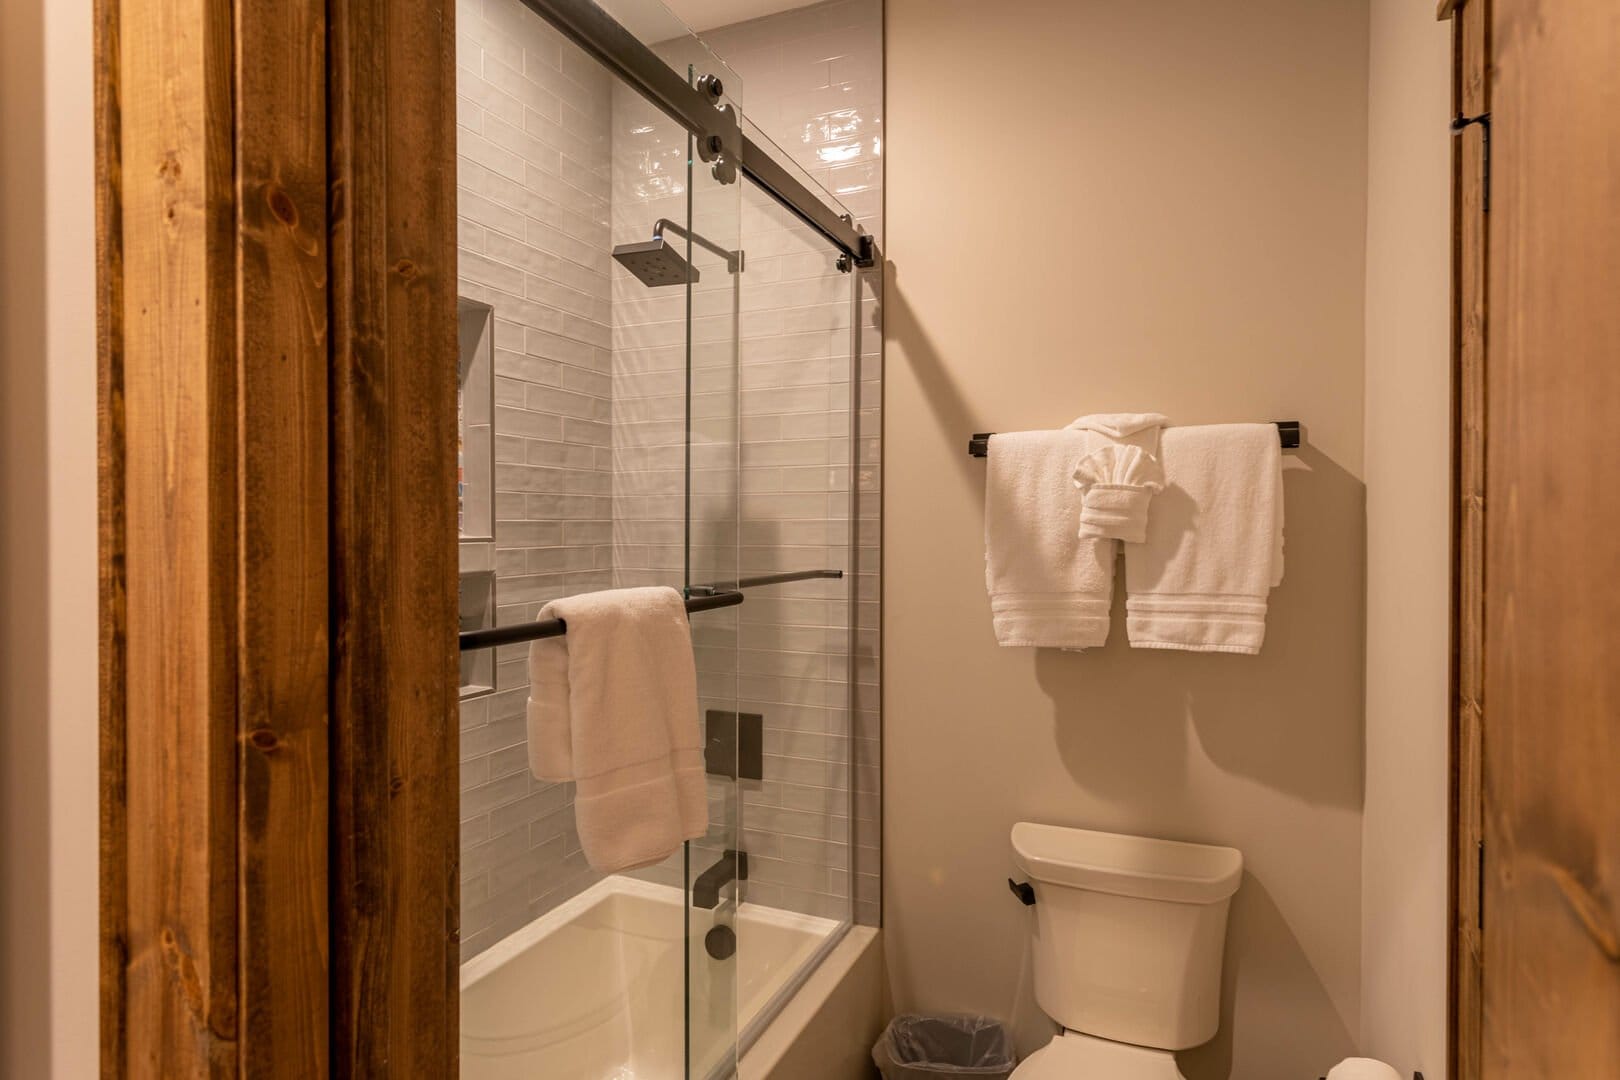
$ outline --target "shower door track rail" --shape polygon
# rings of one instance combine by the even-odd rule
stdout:
[[[754,587],[814,579],[843,578],[843,570],[817,569],[744,578],[728,583],[692,586],[684,603],[688,614],[742,605],[745,598],[741,590]],[[567,631],[565,619],[545,619],[536,621],[459,633],[459,651],[464,652],[566,635]]]
[[[727,182],[737,168],[788,211],[863,268],[875,267],[880,256],[874,240],[845,215],[838,214],[742,129],[734,106],[717,104],[724,88],[718,79],[707,75],[696,88],[674,71],[654,51],[591,0],[521,0],[525,5],[688,131],[696,141],[698,155],[706,162],[716,162],[716,178]]]

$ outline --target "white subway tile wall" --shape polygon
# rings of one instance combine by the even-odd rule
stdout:
[[[461,293],[495,307],[496,538],[494,548],[499,623],[532,620],[547,599],[611,584],[611,304],[609,287],[610,79],[602,69],[515,0],[461,0],[457,12],[459,276]],[[573,824],[571,785],[540,782],[529,773],[525,733],[526,646],[498,651],[497,693],[461,705],[462,957],[469,958],[596,880],[581,854]],[[470,544],[464,552],[464,570],[481,556]]]
[[[858,573],[858,657],[849,671],[847,584],[830,580],[753,590],[744,606],[693,619],[703,706],[765,715],[765,781],[743,783],[742,843],[750,853],[750,901],[822,915],[878,922],[878,607],[881,360],[877,293],[868,274],[859,312],[859,545],[850,564],[848,438],[853,277],[837,272],[828,247],[749,184],[718,186],[700,165],[690,198],[693,228],[724,247],[746,249],[746,272],[733,278],[718,255],[693,249],[702,278],[691,294],[691,501],[686,490],[687,298],[683,288],[649,289],[609,258],[611,244],[647,239],[657,217],[688,220],[685,134],[513,0],[462,0],[458,13],[461,292],[496,307],[497,442],[495,570],[501,623],[531,619],[545,599],[599,586],[724,581],[739,575],[823,567]],[[840,0],[705,33],[733,70],[749,118],[881,238],[881,0]],[[462,705],[462,952],[466,959],[596,880],[579,853],[568,786],[536,782],[526,770],[524,646],[500,651],[497,693]],[[738,839],[723,828],[739,814],[728,783],[711,785],[711,835],[692,859],[694,873]],[[680,882],[679,856],[641,876]],[[848,707],[850,675],[857,679],[853,720]]]

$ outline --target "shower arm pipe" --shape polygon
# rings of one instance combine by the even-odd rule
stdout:
[[[742,251],[731,251],[670,219],[660,218],[655,223],[653,229],[653,239],[660,240],[664,231],[669,230],[703,247],[726,260],[728,272],[735,274],[742,272],[744,264]]]
[[[847,216],[838,214],[743,130],[734,105],[718,103],[725,89],[714,75],[705,75],[696,88],[674,71],[655,52],[591,0],[522,0],[523,4],[693,135],[700,158],[715,165],[715,178],[728,183],[739,169],[768,195],[848,257],[855,267],[875,266],[880,257],[875,241]]]

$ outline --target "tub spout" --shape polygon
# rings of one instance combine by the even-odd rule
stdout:
[[[695,907],[711,910],[718,906],[720,889],[729,882],[746,880],[748,876],[747,865],[747,852],[727,849],[719,860],[701,873],[692,885],[692,902]]]

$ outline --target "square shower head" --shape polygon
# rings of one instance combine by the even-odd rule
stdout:
[[[700,272],[660,236],[648,241],[616,245],[611,255],[648,287],[656,287],[698,282]]]

